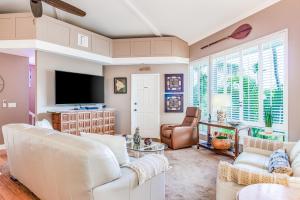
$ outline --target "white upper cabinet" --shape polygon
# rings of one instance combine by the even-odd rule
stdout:
[[[95,53],[105,56],[111,57],[112,55],[112,40],[106,37],[96,34],[93,33],[92,36],[92,52]]]
[[[36,29],[34,17],[29,13],[19,13],[17,14],[1,14],[0,17],[0,39],[3,40],[28,39],[34,39],[36,36]]]
[[[48,42],[68,47],[70,46],[70,27],[59,21],[51,18],[49,17],[44,16],[44,17],[37,19],[37,39]]]
[[[175,37],[158,37],[156,38],[145,38],[125,39],[121,39],[113,40],[113,58],[136,57],[178,57],[189,58],[189,48],[187,43]]]

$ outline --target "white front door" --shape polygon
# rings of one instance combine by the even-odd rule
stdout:
[[[141,136],[144,138],[159,138],[160,136],[160,78],[159,74],[133,74],[131,78],[131,133],[134,134],[136,128],[139,127]]]

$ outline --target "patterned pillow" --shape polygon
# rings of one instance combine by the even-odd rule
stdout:
[[[283,174],[292,175],[292,169],[290,166],[290,165],[287,153],[282,149],[277,149],[279,150],[274,151],[270,157],[268,168],[268,171],[271,173],[276,172],[274,173],[279,173]]]

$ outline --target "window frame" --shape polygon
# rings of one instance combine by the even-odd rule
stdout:
[[[215,53],[190,62],[190,66],[189,68],[190,72],[189,74],[191,78],[189,82],[190,86],[190,104],[192,105],[193,101],[192,96],[193,98],[193,78],[192,80],[193,66],[196,64],[203,61],[208,60],[208,65],[209,70],[208,74],[208,103],[209,101],[208,110],[210,114],[212,111],[212,105],[211,97],[213,92],[212,83],[213,68],[212,64],[214,59],[220,57],[228,55],[235,53],[241,53],[245,50],[252,47],[257,46],[259,51],[259,57],[258,61],[260,66],[262,66],[262,44],[281,38],[283,39],[284,49],[284,71],[283,84],[284,82],[283,89],[283,103],[284,101],[283,109],[284,115],[283,124],[273,124],[273,129],[283,131],[288,133],[288,65],[288,29],[285,29],[274,33],[251,41],[245,43],[226,50]],[[264,122],[263,117],[263,103],[259,103],[259,122],[247,122],[248,125],[254,126],[265,127]],[[263,67],[259,67],[258,77],[259,91],[259,101],[262,101],[263,93],[264,93],[263,88],[262,80],[263,72],[262,74]],[[240,68],[243,68],[242,62],[241,64]]]

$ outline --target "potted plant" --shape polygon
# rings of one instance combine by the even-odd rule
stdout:
[[[231,141],[228,137],[224,136],[217,136],[212,139],[212,144],[215,149],[222,150],[226,150],[230,149],[231,145]]]
[[[265,109],[264,113],[265,127],[265,133],[272,134],[273,131],[272,128],[273,121],[272,116],[272,112],[271,108],[269,109]]]

